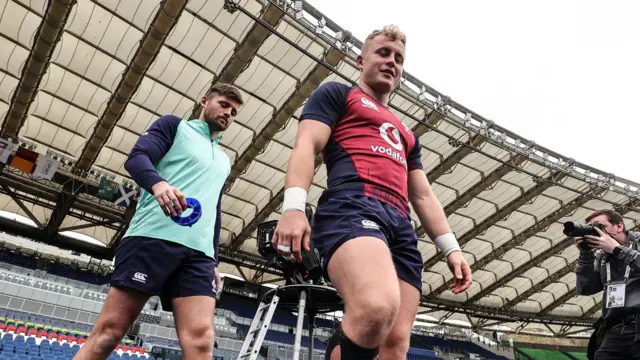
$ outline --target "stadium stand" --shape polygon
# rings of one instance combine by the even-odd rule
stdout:
[[[104,300],[108,287],[101,284],[104,278],[88,271],[73,269],[63,264],[51,263],[43,265],[33,256],[3,249],[0,264],[0,333],[3,339],[0,351],[0,359],[69,359],[86,340]],[[124,340],[110,358],[133,358],[168,359],[179,358],[181,354],[171,314],[156,309],[157,298],[152,298],[145,307],[144,315],[156,316],[152,319],[141,319],[139,330],[136,335]],[[218,345],[215,357],[222,360],[235,359],[258,304],[256,298],[239,295],[230,288],[222,294],[216,314],[216,330]],[[407,358],[414,360],[434,360],[449,356],[476,354],[481,359],[505,359],[471,342],[455,339],[445,339],[438,335],[430,336],[414,334]],[[265,339],[266,353],[283,359],[290,358],[294,339],[295,314],[278,309]],[[326,341],[337,323],[334,319],[319,317],[316,321],[314,348],[317,354],[314,358],[320,359],[326,347]],[[305,319],[303,345],[307,345],[308,323]]]
[[[64,357],[76,348],[68,338],[90,332],[104,301],[114,248],[119,243],[136,203],[135,188],[122,167],[131,146],[152,120],[170,112],[188,118],[198,111],[197,100],[210,85],[222,79],[240,87],[248,102],[221,143],[233,163],[222,203],[220,271],[258,283],[282,283],[282,274],[272,271],[256,249],[255,226],[279,218],[287,154],[292,150],[300,108],[315,88],[327,80],[355,84],[359,75],[355,63],[362,42],[303,0],[189,1],[171,20],[154,22],[180,1],[39,1],[7,0],[0,13],[0,86],[1,136],[19,146],[0,164],[0,224],[6,233],[0,233],[0,314],[11,331],[1,331],[0,357]],[[496,124],[406,72],[389,106],[421,139],[424,168],[468,257],[473,259],[474,283],[467,293],[454,296],[448,289],[452,274],[412,213],[425,268],[420,310],[429,326],[416,324],[408,359],[467,359],[533,358],[522,349],[544,356],[585,357],[578,351],[540,349],[533,345],[497,349],[498,338],[485,334],[480,342],[478,331],[502,332],[513,338],[529,334],[585,340],[601,306],[599,295],[576,296],[572,272],[578,251],[562,233],[562,221],[582,218],[600,206],[620,208],[627,224],[638,225],[640,185],[576,162]],[[256,307],[256,299],[226,292],[216,313],[217,358],[234,360]],[[171,314],[159,310],[157,298],[150,299],[131,338],[152,357],[173,360],[181,356]],[[279,311],[270,327],[264,358],[290,359],[292,314]],[[319,159],[309,199],[314,207],[326,183],[326,168]],[[315,348],[320,354],[335,324],[329,319],[319,319]],[[151,52],[139,51],[151,35],[166,32],[175,19],[175,31]],[[49,179],[33,175],[35,157],[57,162]],[[132,357],[130,343],[115,353],[114,357]],[[69,18],[51,22],[48,12]],[[60,34],[51,42],[40,31]],[[143,57],[155,59],[149,66],[140,66]],[[130,92],[122,84],[141,84]],[[206,47],[200,43],[204,36],[211,40]]]

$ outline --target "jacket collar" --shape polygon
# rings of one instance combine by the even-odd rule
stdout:
[[[205,122],[201,120],[197,119],[193,119],[189,121],[189,122],[193,128],[203,135],[208,138],[212,137],[211,136],[209,125]],[[218,144],[223,138],[222,134],[216,138],[211,140],[213,144]]]

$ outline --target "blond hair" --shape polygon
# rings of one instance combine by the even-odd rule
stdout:
[[[395,25],[386,25],[381,29],[377,29],[372,32],[366,39],[364,43],[366,45],[368,42],[376,37],[381,35],[389,38],[393,41],[398,41],[402,42],[402,44],[406,46],[406,35]]]

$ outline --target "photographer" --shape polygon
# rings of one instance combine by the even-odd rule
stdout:
[[[627,231],[621,215],[611,209],[593,212],[586,220],[591,226],[590,235],[576,237],[576,244],[580,251],[576,264],[576,290],[579,295],[592,295],[604,290],[602,300],[602,320],[594,332],[590,346],[591,359],[601,360],[616,359],[640,359],[640,260],[637,241],[640,237],[640,233]]]

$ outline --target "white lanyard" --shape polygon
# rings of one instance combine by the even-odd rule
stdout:
[[[607,280],[607,284],[610,283],[611,283],[611,277],[610,264],[608,261],[606,264]],[[628,265],[627,264],[624,277],[624,281],[626,281],[628,279],[630,272],[630,266]]]
[[[611,276],[610,263],[608,260],[606,263],[606,268],[607,284],[610,283],[611,283]],[[630,266],[628,265],[627,264],[623,281],[625,281],[628,279],[630,272]],[[629,247],[631,249],[633,244],[634,243],[630,242]]]

